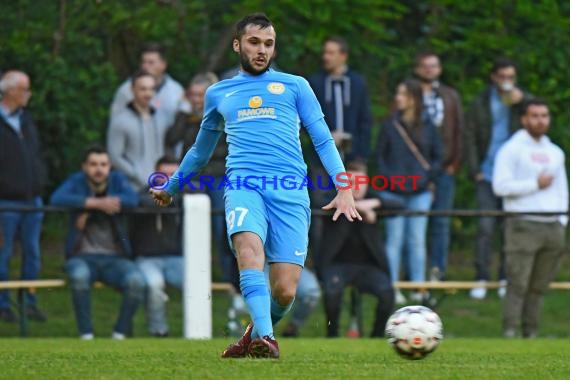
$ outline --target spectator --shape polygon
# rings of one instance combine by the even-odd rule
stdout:
[[[377,148],[377,171],[389,179],[399,176],[420,176],[415,182],[409,181],[403,186],[390,185],[389,190],[381,190],[380,195],[382,200],[400,204],[405,209],[419,211],[429,211],[433,197],[431,189],[435,178],[439,175],[442,158],[442,146],[439,135],[435,127],[423,117],[423,96],[420,81],[409,79],[398,85],[395,100],[397,111],[384,126],[380,133]],[[409,256],[407,272],[412,282],[423,282],[425,278],[426,240],[427,216],[393,216],[386,218],[386,251],[393,283],[398,280],[401,257],[404,248]],[[404,296],[398,291],[396,295],[396,303],[406,303]],[[412,293],[413,301],[421,301],[422,297],[421,293]]]
[[[470,177],[475,181],[477,202],[479,210],[501,210],[501,199],[492,192],[492,176],[496,153],[502,145],[520,126],[517,116],[524,101],[530,96],[516,86],[517,70],[515,63],[510,60],[502,58],[496,60],[491,71],[491,84],[473,100],[466,115],[465,135],[465,155]],[[492,241],[497,222],[496,217],[480,217],[478,223],[478,230],[476,242],[475,259],[476,280],[480,282],[482,286],[471,289],[470,296],[474,299],[485,299],[486,293],[485,282],[490,279],[489,266],[490,268]],[[498,293],[502,298],[506,292],[506,286],[504,262],[504,253],[501,249],[499,269],[499,278],[501,285]]]
[[[166,58],[165,51],[162,45],[155,43],[147,43],[142,48],[140,52],[140,70],[147,72],[155,78],[156,84],[156,92],[151,103],[154,109],[164,114],[168,126],[172,125],[177,112],[181,108],[184,95],[184,88],[168,74],[166,72],[168,64]],[[134,98],[132,82],[133,78],[129,78],[122,84],[116,92],[111,107],[111,119],[122,112]]]
[[[504,198],[503,207],[505,211],[516,212],[560,212],[566,214],[568,209],[568,185],[565,167],[565,154],[558,146],[552,143],[546,135],[550,126],[550,118],[548,106],[544,101],[536,99],[527,102],[522,107],[521,123],[524,128],[516,132],[499,150],[496,157],[493,175],[493,189],[496,195]],[[507,291],[504,306],[503,333],[508,338],[516,336],[522,317],[522,333],[524,338],[533,338],[537,336],[540,310],[543,302],[544,294],[555,274],[562,256],[565,243],[565,229],[568,219],[567,215],[551,216],[538,216],[524,215],[506,220],[506,259]]]
[[[41,195],[46,176],[46,172],[37,130],[34,121],[26,107],[31,96],[29,76],[20,71],[7,71],[0,80],[0,208],[39,207],[43,205]],[[20,240],[23,253],[21,280],[34,280],[38,278],[41,263],[39,242],[43,216],[43,212],[0,211],[0,281],[6,281],[9,277],[9,263],[13,250],[15,239]],[[0,320],[12,323],[18,320],[10,307],[11,303],[8,290],[1,290],[0,295]],[[28,304],[27,315],[31,320],[44,321],[48,318],[38,309],[35,295],[27,291],[25,295]]]
[[[90,340],[94,339],[90,309],[90,286],[97,280],[121,290],[123,294],[119,315],[112,334],[113,339],[123,340],[131,328],[132,320],[139,304],[144,299],[145,279],[131,259],[131,252],[124,216],[119,214],[122,209],[137,206],[138,197],[120,172],[112,171],[108,154],[103,148],[94,147],[87,150],[83,158],[82,171],[73,174],[51,195],[51,204],[86,209],[90,211],[73,212],[70,221],[69,231],[66,242],[66,254],[65,271],[69,277],[73,306],[81,339]]]
[[[164,214],[159,213],[133,216],[130,226],[133,251],[137,258],[136,262],[146,281],[147,289],[146,307],[148,326],[150,334],[157,337],[167,337],[169,330],[165,313],[167,297],[165,290],[166,284],[182,289],[184,278],[184,263],[182,255],[182,238],[181,233],[182,223],[181,214]],[[178,160],[164,155],[156,164],[156,171],[172,176],[178,168]],[[139,192],[141,206],[157,208],[152,198],[148,192],[148,187]],[[180,202],[174,202],[170,207],[177,209]],[[163,183],[160,178],[156,178],[155,186]]]
[[[417,55],[415,63],[415,76],[421,81],[423,93],[424,109],[429,121],[435,126],[440,135],[443,145],[442,169],[439,175],[434,178],[435,191],[432,210],[452,210],[455,193],[455,175],[460,167],[461,157],[461,135],[464,121],[460,96],[454,89],[440,82],[440,77],[442,70],[440,59],[434,52],[424,52]],[[431,217],[430,262],[431,260],[430,280],[434,281],[441,280],[445,278],[450,241],[450,217]]]
[[[322,242],[317,265],[323,284],[325,309],[327,324],[327,337],[338,337],[339,320],[343,294],[346,287],[351,284],[356,287],[362,292],[372,293],[377,299],[376,315],[371,337],[380,337],[384,335],[384,329],[388,318],[393,309],[394,295],[387,262],[378,231],[378,219],[375,209],[381,206],[380,200],[368,191],[368,186],[360,184],[357,188],[352,177],[354,197],[356,201],[356,207],[363,218],[363,223],[351,223],[344,219],[334,222],[329,218],[325,218],[323,232],[329,237]],[[360,175],[364,176],[367,172],[365,164],[358,162],[353,162],[347,165],[348,173],[354,176]]]
[[[343,37],[331,36],[324,41],[322,52],[322,70],[312,76],[308,80],[321,106],[325,119],[343,159],[347,160],[360,159],[365,160],[369,157],[370,143],[370,131],[372,123],[371,107],[366,84],[364,77],[347,66],[349,55],[349,45]],[[312,145],[306,149],[306,158],[313,183],[318,184],[319,178],[326,178],[327,174],[320,161]],[[310,245],[312,252],[317,253],[321,251],[319,245],[321,244],[323,219],[319,216],[312,216],[310,231]],[[330,197],[330,192],[323,188],[330,184],[332,191],[332,182],[324,180],[321,185],[311,192],[311,203],[318,208],[325,204]]]
[[[187,89],[186,94],[187,98],[190,103],[192,111],[188,113],[180,111],[177,115],[174,125],[168,129],[165,139],[166,149],[166,153],[170,156],[176,156],[182,158],[194,143],[202,120],[204,109],[204,96],[207,88],[218,81],[215,74],[209,72],[195,75],[192,79]],[[223,176],[225,172],[225,158],[227,155],[227,144],[224,137],[222,138],[206,171],[213,171],[215,176]],[[182,149],[177,149],[182,142]]]
[[[336,145],[347,160],[368,159],[370,132],[372,122],[371,109],[365,79],[355,71],[349,69],[347,65],[348,55],[348,44],[344,38],[338,37],[330,37],[324,41],[322,56],[323,70],[309,78],[309,82],[318,99],[325,116],[325,120],[332,132]]]
[[[183,146],[182,158],[195,142],[202,120],[204,108],[204,96],[207,88],[218,81],[214,73],[204,73],[195,75],[188,88],[189,98],[193,111],[189,114],[179,113],[173,127],[169,129],[166,135],[166,150],[172,154],[175,146],[182,142]],[[221,185],[225,174],[225,160],[228,153],[228,146],[225,135],[220,140],[208,164],[201,173],[205,176],[213,176],[213,182],[204,188],[210,197],[213,210],[224,210],[224,189]],[[213,235],[218,258],[222,271],[222,281],[229,282],[239,285],[237,263],[229,247],[227,239],[225,219],[223,214],[219,214],[212,217]],[[246,307],[241,301],[241,296],[235,295],[240,299],[235,301],[237,309]]]
[[[138,191],[148,186],[148,178],[153,171],[157,160],[164,155],[164,145],[165,135],[169,124],[160,113],[156,112],[155,108],[149,103],[154,94],[155,80],[149,73],[142,71],[136,73],[132,78],[132,87],[134,98],[127,106],[112,119],[108,132],[107,143],[110,158],[114,168],[122,172],[129,180],[132,187]]]

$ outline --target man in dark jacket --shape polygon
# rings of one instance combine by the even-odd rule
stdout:
[[[334,222],[329,218],[324,218],[323,225],[323,230],[327,237],[322,243],[316,266],[323,283],[325,310],[327,323],[327,337],[338,337],[339,320],[344,290],[349,285],[355,286],[361,292],[370,293],[378,299],[375,321],[371,334],[372,337],[383,337],[386,322],[393,308],[394,302],[394,293],[387,263],[379,233],[378,219],[375,209],[380,207],[380,200],[368,193],[368,185],[360,184],[356,187],[352,176],[352,187],[357,209],[363,218],[363,223],[351,223],[344,219]],[[360,162],[354,162],[347,165],[348,172],[354,176],[366,176],[366,166]]]
[[[491,74],[491,84],[478,96],[473,100],[466,114],[465,136],[465,158],[470,177],[475,181],[478,207],[482,210],[502,210],[501,199],[494,194],[492,188],[492,175],[496,153],[503,144],[520,126],[519,116],[522,103],[531,97],[516,86],[517,74],[516,64],[508,59],[501,58],[495,61]],[[479,222],[475,253],[476,280],[481,281],[482,285],[490,279],[489,268],[490,264],[492,240],[496,228],[496,217],[480,217]],[[499,279],[502,283],[498,296],[503,297],[506,292],[506,287],[504,261],[504,253],[501,249],[501,256],[499,270]],[[471,290],[470,296],[475,299],[483,299],[486,295],[486,288],[482,286]]]
[[[144,299],[145,279],[131,259],[132,251],[129,243],[125,217],[119,214],[123,208],[134,207],[138,204],[138,196],[130,186],[126,177],[118,172],[112,171],[109,156],[102,147],[94,147],[87,150],[83,158],[82,171],[73,174],[51,195],[51,204],[91,210],[89,211],[73,212],[70,219],[70,226],[65,248],[66,259],[65,270],[69,277],[74,310],[81,339],[90,340],[94,338],[90,312],[90,290],[93,282],[99,281],[122,290],[123,298],[118,318],[114,328],[112,338],[122,340],[130,330],[133,317],[139,304]]]
[[[41,191],[46,179],[46,173],[36,127],[26,107],[31,96],[29,76],[19,71],[7,71],[0,80],[0,208],[42,207]],[[8,281],[9,271],[9,263],[16,237],[20,240],[23,253],[21,280],[34,280],[38,278],[40,267],[40,235],[43,216],[43,212],[0,211],[0,281]],[[16,316],[10,308],[9,290],[2,290],[0,294],[0,319],[9,322],[16,322]],[[38,321],[46,321],[46,316],[36,307],[36,299],[33,294],[26,292],[28,307],[27,313],[29,318]]]
[[[439,57],[434,52],[422,52],[416,56],[414,74],[420,80],[422,85],[425,115],[436,128],[441,137],[443,149],[442,170],[434,179],[435,190],[432,210],[449,210],[453,208],[455,189],[455,175],[460,167],[462,144],[462,133],[464,120],[461,99],[456,90],[440,82],[440,76],[443,71]],[[430,230],[431,238],[429,251],[431,264],[430,275],[430,280],[442,280],[445,276],[450,239],[450,217],[430,217]]]
[[[370,136],[372,124],[371,106],[365,79],[362,75],[348,68],[349,47],[347,41],[343,37],[331,36],[324,41],[322,53],[322,63],[323,69],[311,76],[308,80],[321,106],[327,124],[344,161],[351,161],[356,159],[367,160],[370,152]],[[317,183],[318,178],[326,178],[326,173],[311,143],[305,151],[311,177],[313,183]],[[319,245],[321,240],[322,217],[316,216],[311,219],[310,245],[313,252],[320,251]],[[311,202],[313,206],[319,208],[325,204],[330,197],[330,192],[319,187],[311,192]],[[322,186],[327,187],[329,182],[325,180]]]

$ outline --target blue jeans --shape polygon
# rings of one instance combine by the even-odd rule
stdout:
[[[304,324],[307,319],[317,306],[321,297],[321,289],[314,273],[307,268],[303,268],[300,277],[295,296],[295,302],[290,322],[292,324],[299,328]],[[269,278],[269,265],[265,265],[265,271],[266,279],[268,286],[270,285]]]
[[[406,269],[410,277],[410,281],[417,282],[425,282],[426,253],[426,236],[428,220],[428,216],[395,216],[385,218],[386,234],[386,240],[385,247],[390,269],[391,280],[394,282],[398,281],[401,260],[404,249],[408,255],[407,265]],[[415,210],[426,211],[430,209],[432,199],[432,195],[430,191],[426,191],[409,195],[404,195],[386,191],[381,191],[380,194],[383,199],[391,199],[403,203],[406,210]]]
[[[11,212],[0,212],[0,281],[5,281],[9,279],[9,262],[13,252],[14,243],[17,238],[20,241],[23,253],[23,258],[21,272],[21,280],[33,280],[38,278],[41,263],[40,256],[40,247],[39,243],[43,217],[43,212]],[[9,207],[28,206],[41,207],[43,204],[41,197],[37,197],[32,200],[26,201],[22,201],[0,200],[0,207]],[[2,290],[0,293],[0,309],[5,309],[10,307],[10,299],[8,290]],[[26,292],[28,305],[36,305],[36,299],[34,295]]]
[[[144,278],[134,262],[118,256],[91,254],[89,255],[78,255],[67,260],[65,264],[65,270],[69,278],[73,305],[78,328],[80,335],[93,333],[91,318],[91,286],[96,281],[100,281],[108,285],[119,289],[123,295],[118,318],[114,327],[114,331],[126,335],[132,326],[132,319],[139,305],[144,300],[145,284]]]
[[[168,297],[165,292],[165,287],[167,284],[182,290],[184,278],[184,260],[182,256],[158,256],[156,257],[144,257],[138,258],[136,262],[138,267],[145,279],[147,288],[146,307],[148,327],[151,334],[164,334],[168,333],[168,327],[165,310]]]
[[[451,218],[442,216],[433,216],[430,218],[431,230],[430,254],[431,258],[431,267],[437,267],[443,277],[444,273],[445,275],[450,242],[450,234]],[[432,206],[432,210],[449,210],[453,209],[453,205],[455,192],[455,177],[444,173],[443,173],[436,178],[435,183],[436,188],[435,193],[435,198]]]

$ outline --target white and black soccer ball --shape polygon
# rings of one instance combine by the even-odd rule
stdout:
[[[387,322],[385,332],[387,338],[389,343],[399,355],[405,358],[414,360],[423,359],[438,347],[443,338],[443,325],[438,315],[430,309],[424,306],[408,306],[399,309],[391,315]]]

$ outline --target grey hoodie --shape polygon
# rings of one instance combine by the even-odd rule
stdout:
[[[163,113],[157,112],[151,107],[151,117],[144,120],[130,102],[123,110],[112,117],[107,134],[107,146],[112,165],[127,176],[131,185],[138,191],[148,186],[148,178],[154,171],[156,161],[164,155],[164,140],[169,124]]]

